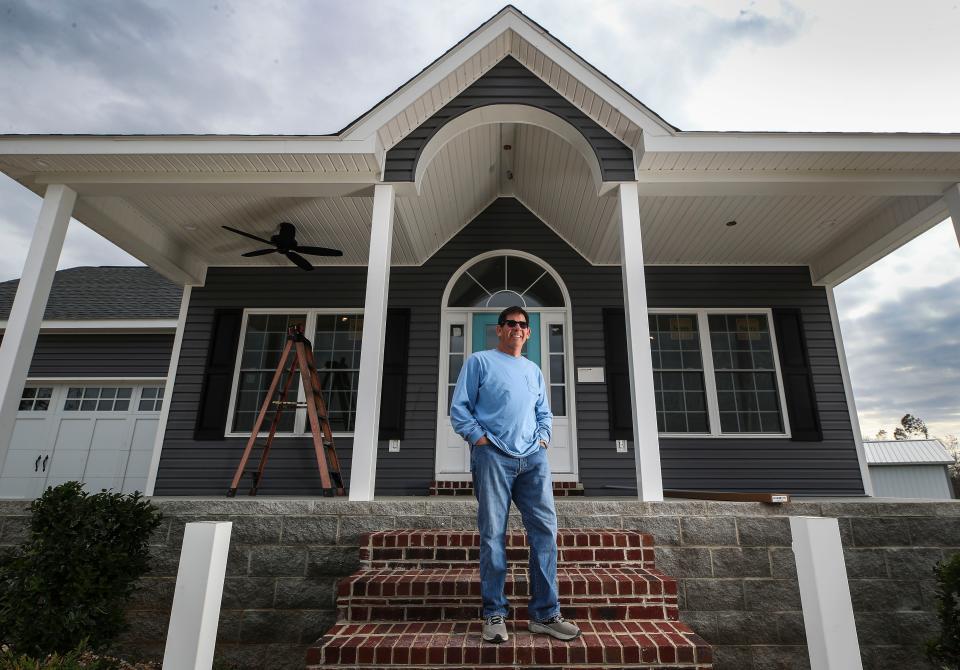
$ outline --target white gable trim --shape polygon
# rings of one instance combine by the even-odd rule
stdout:
[[[655,117],[605,76],[515,9],[508,6],[385,100],[345,130],[342,136],[344,140],[367,139],[373,136],[391,120],[411,106],[478,53],[506,33],[512,32],[541,52],[598,96],[614,107],[647,133],[657,135],[673,133],[673,129],[660,119]],[[509,54],[522,59],[517,51],[517,40],[509,39]],[[465,89],[471,82],[466,82],[459,90]],[[496,63],[488,62],[487,69]]]

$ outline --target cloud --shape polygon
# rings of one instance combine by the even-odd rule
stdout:
[[[904,290],[894,299],[878,300],[875,309],[859,317],[843,320],[844,339],[854,392],[864,432],[870,436],[885,427],[889,434],[906,412],[922,417],[936,433],[957,432],[960,427],[960,296],[960,277],[938,285]]]
[[[32,234],[42,202],[39,197],[5,176],[0,176],[0,247],[4,252],[0,257],[0,282],[21,277]],[[57,268],[66,268],[87,265],[140,265],[141,263],[76,220],[71,220]]]

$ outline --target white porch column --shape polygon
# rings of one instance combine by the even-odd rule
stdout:
[[[77,194],[65,185],[51,185],[47,188],[27,256],[23,272],[10,313],[0,349],[0,466],[4,460],[10,443],[19,402],[36,343],[45,308]]]
[[[625,313],[627,330],[629,375],[631,390],[636,473],[639,499],[645,501],[663,501],[663,493],[655,401],[642,242],[637,184],[633,182],[619,185],[620,243]]]
[[[394,214],[395,188],[390,184],[379,184],[375,186],[364,312],[364,318],[358,386],[358,395],[349,491],[350,501],[372,501],[374,497],[379,426],[380,400],[382,376]]]
[[[204,522],[186,523],[180,558],[162,666],[163,670],[210,670],[213,662],[232,527],[232,522]]]
[[[864,449],[861,429],[849,372],[838,314],[836,306],[833,285],[825,288],[832,324],[847,406],[865,494],[873,497],[874,491]]]
[[[944,197],[955,231],[959,244],[960,242],[960,184],[954,184],[944,193]]]
[[[801,517],[789,517],[791,533],[811,670],[862,670],[862,665],[857,633],[838,522],[837,518]]]

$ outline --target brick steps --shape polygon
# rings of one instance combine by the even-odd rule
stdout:
[[[342,581],[339,586],[338,609],[341,621],[409,621],[468,620],[481,618],[479,568],[405,570],[375,569],[359,572]],[[601,568],[565,567],[558,567],[558,586],[562,610],[571,620],[677,620],[676,582],[658,571],[639,567]],[[510,602],[514,619],[526,621],[529,590],[526,569],[514,567],[509,570],[505,583],[505,594]]]
[[[515,621],[508,627],[512,639],[500,645],[484,643],[481,638],[481,621],[464,622],[431,622],[380,624],[338,623],[308,652],[307,665],[309,669],[334,666],[341,668],[434,668],[444,666],[498,668],[518,668],[532,665],[571,668],[605,667],[710,669],[712,660],[711,646],[680,622],[580,622],[582,637],[565,643],[542,635],[532,635]]]
[[[655,569],[652,536],[634,531],[561,529],[557,536],[558,558],[557,578],[563,615],[579,624],[583,635],[567,643],[542,635],[531,635],[526,629],[529,586],[526,570],[529,552],[524,531],[509,531],[505,537],[509,568],[504,590],[512,609],[508,625],[512,638],[501,646],[482,642],[479,565],[479,532],[441,529],[413,529],[367,533],[361,537],[361,569],[340,583],[338,593],[338,621],[307,653],[307,668],[437,668],[448,665],[463,668],[518,668],[530,666],[578,669],[627,668],[706,670],[712,669],[712,647],[677,619],[677,581]]]
[[[434,496],[474,496],[472,481],[433,480],[430,485],[427,495]],[[584,487],[578,482],[553,482],[553,497],[560,497],[581,496],[585,495]]]
[[[360,560],[370,568],[470,568],[478,565],[480,540],[478,531],[406,530],[402,531],[381,531],[364,535],[361,540]],[[558,567],[566,563],[582,566],[611,567],[636,565],[650,569],[654,568],[653,540],[650,535],[635,532],[611,530],[604,531],[560,529],[558,533]],[[529,554],[525,534],[521,531],[509,531],[505,537],[508,564],[526,566]]]

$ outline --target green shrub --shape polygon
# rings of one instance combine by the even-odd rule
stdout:
[[[938,563],[934,569],[937,580],[936,608],[941,624],[940,637],[928,642],[927,652],[929,659],[949,670],[960,669],[960,554],[956,554],[952,558]]]
[[[125,606],[140,577],[149,570],[148,543],[150,536],[160,523],[161,514],[138,493],[131,495],[105,492],[87,495],[79,482],[69,482],[48,490],[31,504],[28,538],[22,545],[0,560],[0,642],[18,653],[43,658],[52,653],[68,654],[84,643],[94,650],[102,650],[123,630]]]

